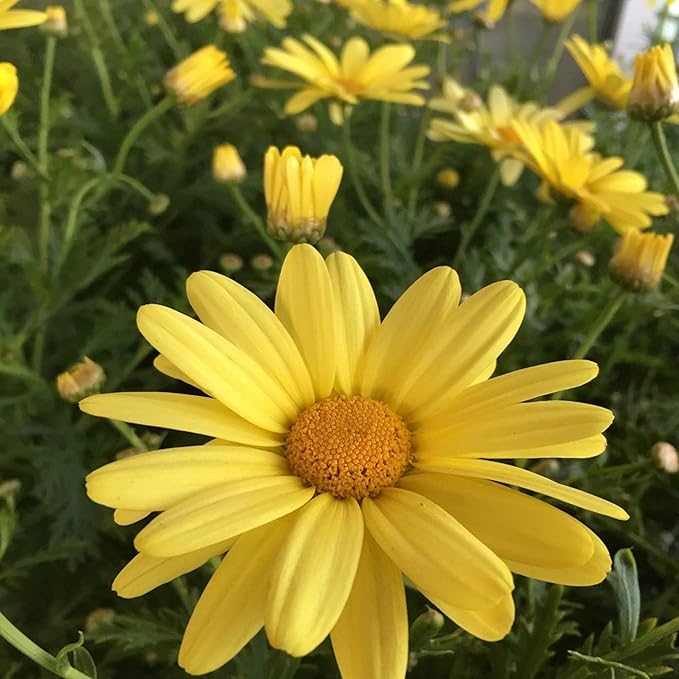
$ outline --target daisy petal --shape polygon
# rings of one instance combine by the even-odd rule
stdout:
[[[327,493],[316,497],[298,512],[295,523],[279,555],[272,572],[271,587],[265,618],[266,633],[271,645],[297,657],[307,654],[319,645],[335,625],[350,593],[358,565],[363,538],[363,522],[358,503],[352,498],[340,500]]]
[[[428,499],[416,493],[398,488],[387,488],[375,499],[365,498],[362,505],[366,526],[378,544],[412,582],[419,588],[426,591],[434,604],[474,610],[493,606],[514,588],[510,572],[499,558],[452,516]]]
[[[356,373],[359,360],[362,356],[368,343],[380,324],[379,309],[371,286],[366,276],[354,258],[344,253],[332,253],[326,260],[334,295],[339,309],[340,327],[337,356],[336,390],[344,394],[356,393],[357,385]]]
[[[271,564],[290,529],[292,517],[285,517],[272,523],[253,530],[241,536],[217,569],[202,594],[187,626],[179,652],[178,664],[190,674],[204,674],[217,669],[234,657],[263,625]]]
[[[113,516],[114,522],[118,525],[124,526],[131,525],[147,517],[150,512],[146,511],[119,509],[115,509]]]
[[[48,16],[43,12],[31,10],[14,10],[0,17],[0,30],[14,29],[28,27],[43,24]]]
[[[206,547],[270,522],[299,508],[313,497],[314,489],[306,487],[298,477],[288,476],[279,476],[270,478],[257,478],[226,483],[195,494],[159,515],[140,531],[135,540],[137,550],[152,556],[162,557],[175,556]]]
[[[252,357],[285,388],[300,409],[307,407],[315,400],[310,376],[297,347],[277,316],[254,294],[236,282],[218,273],[207,271],[200,271],[190,276],[187,282],[187,293],[191,305],[205,325],[214,330]]]
[[[235,412],[259,427],[273,431],[284,432],[298,413],[298,409],[284,390],[252,357],[215,332],[197,321],[172,309],[158,305],[150,304],[140,307],[137,316],[137,323],[140,331],[151,344],[172,363],[205,391]]]
[[[311,375],[317,399],[325,398],[330,395],[335,380],[337,327],[336,306],[328,270],[322,256],[310,245],[295,245],[286,257],[281,270],[275,303],[275,312],[298,346]]]
[[[367,532],[364,536],[362,553],[351,594],[331,634],[332,647],[342,676],[358,679],[391,679],[405,676],[408,660],[408,621],[404,588],[400,571],[374,541]]]
[[[193,446],[161,450],[143,453],[102,466],[88,475],[86,480],[88,496],[97,503],[114,508],[154,511],[165,509],[205,489],[231,481],[254,478],[283,476],[289,473],[287,460],[274,452],[236,446],[214,444],[209,446]]]
[[[581,566],[592,557],[593,545],[583,525],[568,514],[534,498],[492,482],[441,474],[415,473],[402,478],[399,482],[399,486],[424,496],[450,514],[478,539],[486,545],[501,559],[522,560],[549,568]],[[478,610],[479,606],[459,606]]]
[[[414,465],[418,470],[490,480],[530,490],[594,512],[625,521],[630,517],[622,508],[608,501],[581,490],[564,485],[525,469],[511,465],[485,460],[458,458],[438,456],[427,457],[419,456]]]
[[[186,374],[181,371],[165,357],[159,354],[153,361],[154,368],[166,376],[182,381],[200,391],[202,391],[199,385],[192,381]]]
[[[140,596],[172,580],[201,566],[213,557],[222,554],[228,550],[235,541],[234,539],[209,546],[200,550],[179,556],[166,558],[159,558],[138,554],[125,566],[115,579],[111,588],[122,598],[132,598]]]
[[[120,392],[89,396],[78,404],[82,411],[88,414],[131,423],[200,434],[224,440],[247,445],[267,447],[279,447],[282,442],[282,436],[258,427],[227,408],[217,401],[209,397],[159,392]]]
[[[449,313],[459,304],[460,286],[457,273],[448,267],[437,267],[418,278],[400,297],[386,316],[366,350],[360,369],[360,393],[366,397],[390,401],[408,372],[427,360],[432,332],[441,328],[448,319]]]

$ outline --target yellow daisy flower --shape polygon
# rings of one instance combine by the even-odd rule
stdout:
[[[172,4],[172,10],[177,13],[183,13],[190,24],[200,21],[213,11],[218,8],[220,12],[220,24],[227,32],[240,32],[245,30],[247,23],[251,23],[260,15],[273,25],[279,28],[285,28],[287,16],[292,12],[292,0],[174,0]]]
[[[438,141],[452,140],[462,143],[478,144],[487,147],[496,161],[500,164],[501,178],[504,185],[513,185],[521,175],[524,165],[521,159],[513,157],[515,151],[520,145],[520,141],[512,126],[515,118],[537,124],[548,119],[560,120],[565,116],[558,108],[542,108],[532,102],[520,103],[508,94],[505,89],[498,85],[491,85],[486,104],[471,90],[465,88],[452,78],[446,78],[443,85],[442,96],[431,100],[429,107],[450,114],[451,118],[434,118],[430,124],[428,136],[431,140]],[[567,124],[587,129],[592,127],[587,123],[580,122]]]
[[[649,50],[637,54],[634,64],[634,73],[632,85],[627,104],[628,113],[632,118],[652,122],[665,119],[677,113],[679,109],[679,83],[677,79],[677,71],[672,47],[668,44],[652,46]]]
[[[624,159],[617,157],[604,158],[592,151],[593,139],[574,128],[567,129],[551,119],[539,125],[516,119],[513,127],[523,145],[523,158],[527,165],[542,178],[545,185],[566,197],[577,201],[572,217],[581,231],[590,231],[601,217],[620,233],[630,229],[644,229],[652,224],[651,216],[667,215],[668,209],[663,194],[647,191],[646,179],[639,172],[621,169]]]
[[[582,0],[530,0],[532,4],[536,6],[540,11],[545,20],[551,22],[560,22],[573,12]]]
[[[417,39],[429,36],[447,23],[436,9],[419,4],[412,4],[405,0],[350,0],[347,5],[351,12],[351,16],[358,22],[380,32],[402,38]]]
[[[624,233],[616,245],[616,251],[609,264],[609,270],[612,278],[622,287],[635,291],[648,291],[657,288],[663,276],[674,238],[673,234],[642,233],[630,230]]]
[[[301,112],[320,99],[331,98],[331,116],[336,123],[342,120],[341,104],[354,105],[362,99],[389,101],[413,105],[424,105],[423,96],[412,91],[416,89],[426,89],[430,86],[424,79],[429,73],[429,67],[422,65],[408,66],[416,54],[412,45],[386,45],[370,53],[368,43],[360,37],[352,37],[344,45],[339,59],[322,43],[310,35],[304,35],[303,40],[308,47],[291,37],[283,39],[282,48],[267,48],[261,62],[288,71],[301,78],[302,82],[287,82],[272,85],[301,89],[286,102],[285,113],[293,115]]]
[[[197,433],[216,439],[209,444],[145,453],[106,465],[87,476],[87,492],[94,501],[115,509],[115,521],[125,525],[159,512],[135,537],[136,555],[112,585],[121,597],[136,597],[227,552],[202,595],[186,628],[178,663],[192,675],[212,671],[231,659],[263,626],[271,645],[297,657],[310,653],[329,634],[343,679],[404,679],[408,660],[408,626],[402,573],[445,614],[470,633],[487,640],[498,640],[508,633],[514,618],[512,571],[556,583],[588,585],[600,582],[610,569],[610,556],[599,538],[571,515],[515,489],[522,488],[618,519],[628,515],[612,503],[497,460],[552,457],[587,458],[602,453],[612,414],[601,406],[534,398],[587,383],[598,374],[595,363],[579,360],[548,363],[490,379],[497,358],[517,332],[525,312],[525,298],[518,285],[506,280],[484,287],[459,306],[460,286],[456,273],[448,267],[437,267],[412,284],[381,323],[373,289],[353,257],[336,251],[325,260],[312,246],[292,247],[282,267],[273,311],[237,282],[214,272],[195,272],[187,282],[188,298],[201,321],[160,305],[142,306],[137,318],[141,333],[160,353],[157,368],[201,389],[205,396],[165,393],[117,393],[93,396],[80,403],[83,412],[124,421]]]
[[[47,18],[47,14],[41,11],[27,10],[16,10],[12,9],[20,0],[0,0],[0,30],[4,30],[34,26],[42,24]]]
[[[482,5],[486,5],[485,11],[479,12],[478,16],[484,23],[491,27],[503,18],[510,0],[488,0],[488,3],[484,0],[454,0],[449,5],[449,10],[453,13],[460,13],[476,9]]]

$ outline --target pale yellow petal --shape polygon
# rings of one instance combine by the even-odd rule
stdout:
[[[306,655],[316,648],[331,631],[347,601],[353,584],[361,552],[364,528],[362,515],[356,499],[350,498],[340,500],[327,493],[318,496],[306,504],[298,513],[293,527],[273,567],[270,594],[265,614],[265,626],[270,644],[294,656]]]
[[[158,305],[145,305],[140,308],[137,317],[138,327],[146,339],[162,354],[204,390],[232,410],[257,426],[273,431],[285,432],[298,413],[298,409],[283,388],[250,356],[217,333],[191,318],[172,309]]]
[[[274,452],[238,446],[213,444],[209,446],[195,446],[167,449],[143,453],[107,464],[90,473],[86,479],[88,496],[94,501],[108,507],[150,511],[163,510],[205,489],[231,481],[282,476],[290,473],[286,458]]]
[[[368,343],[379,326],[380,322],[379,309],[371,286],[365,274],[353,257],[344,253],[332,253],[326,261],[339,313],[340,325],[338,340],[337,359],[336,390],[345,394],[356,393],[358,384],[357,368]]]
[[[338,329],[336,306],[327,267],[321,255],[311,245],[302,244],[293,247],[287,255],[282,267],[275,300],[275,312],[299,348],[311,375],[317,400],[330,396],[335,380]]]
[[[408,662],[408,620],[404,587],[400,571],[375,542],[370,533],[365,532],[362,553],[351,594],[330,636],[335,657],[343,677],[354,679],[391,679],[404,677]]]
[[[254,294],[235,281],[215,272],[201,271],[190,276],[187,282],[187,295],[192,306],[204,324],[217,332],[256,360],[287,392],[301,410],[314,403],[314,392],[310,377],[299,351],[289,334],[275,314]]]
[[[416,469],[437,473],[452,474],[467,477],[485,479],[527,489],[597,513],[625,521],[630,517],[622,508],[607,500],[557,482],[525,469],[511,465],[486,460],[434,456],[418,458],[415,464]]]
[[[417,279],[399,298],[387,315],[370,342],[360,366],[360,392],[363,396],[391,401],[401,381],[421,363],[428,360],[432,332],[439,331],[449,318],[450,312],[459,304],[460,286],[457,274],[448,267],[437,267]]]
[[[191,380],[186,374],[181,371],[165,357],[159,354],[153,361],[154,368],[167,376],[184,382],[199,390],[201,390],[200,386]]]
[[[419,588],[427,591],[429,597],[435,605],[476,610],[492,606],[514,588],[511,574],[500,559],[451,515],[422,495],[398,488],[387,488],[375,499],[365,498],[362,507],[366,526],[378,544],[411,581]]]
[[[118,525],[124,526],[131,525],[147,517],[151,512],[144,510],[143,511],[122,509],[119,508],[114,510],[113,517],[114,522]]]
[[[14,29],[28,27],[43,24],[48,16],[43,12],[31,10],[13,10],[0,16],[0,30]]]
[[[186,628],[179,652],[178,664],[190,674],[204,674],[219,668],[237,654],[263,625],[272,563],[290,529],[291,517],[283,518],[255,529],[241,536],[223,560],[203,592]]]
[[[224,483],[196,494],[174,506],[153,519],[136,537],[135,546],[140,552],[159,557],[180,555],[230,538],[286,515],[302,506],[313,497],[314,489],[306,487],[298,477],[281,476]]]
[[[240,444],[265,447],[279,447],[284,439],[282,435],[260,428],[241,417],[212,398],[190,395],[159,392],[120,392],[94,395],[82,400],[79,405],[82,411],[89,414],[130,423],[201,434]]]
[[[235,541],[234,539],[206,547],[200,550],[174,557],[164,558],[159,558],[138,554],[122,569],[113,582],[112,588],[121,598],[133,598],[143,595],[159,586],[169,582],[182,575],[200,567],[210,559],[227,551]]]
[[[501,559],[520,560],[550,568],[579,566],[588,561],[593,554],[593,545],[583,525],[574,518],[552,506],[519,492],[489,481],[428,473],[415,473],[402,478],[399,482],[399,486],[424,496],[442,508],[456,519],[479,540],[486,545]],[[469,606],[460,606],[464,608],[478,608]]]

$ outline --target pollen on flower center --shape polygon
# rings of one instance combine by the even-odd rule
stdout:
[[[352,497],[359,499],[376,495],[385,487],[393,486],[406,470],[411,461],[411,435],[404,421],[383,403],[358,396],[341,396],[316,403],[300,414],[291,429],[287,441],[287,455],[291,471],[321,492],[329,492],[339,498]]]

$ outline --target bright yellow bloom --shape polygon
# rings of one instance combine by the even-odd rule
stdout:
[[[490,27],[494,26],[503,17],[510,0],[488,0],[487,4],[484,0],[453,0],[449,6],[450,11],[454,13],[459,13],[476,9],[483,4],[487,5],[486,9],[478,14],[479,18]]]
[[[193,23],[197,22],[204,18],[218,6],[221,0],[173,0],[171,7],[173,12],[180,13],[184,13],[186,21]]]
[[[217,89],[227,84],[235,78],[235,72],[231,69],[227,54],[211,44],[200,49],[181,62],[167,73],[165,79],[166,86],[175,96],[180,103],[188,105],[199,103]]]
[[[220,11],[220,25],[225,31],[233,33],[245,31],[248,23],[254,22],[260,14],[270,23],[278,28],[286,27],[286,21],[293,8],[291,0],[221,0]]]
[[[84,359],[58,375],[56,379],[56,387],[59,394],[62,399],[72,402],[76,402],[91,394],[98,393],[106,380],[106,376],[102,366],[92,360],[88,357],[84,357]]]
[[[572,104],[568,109],[575,110],[591,99],[596,97],[615,109],[622,110],[626,109],[628,96],[632,85],[631,79],[624,75],[621,69],[610,57],[602,45],[588,43],[580,36],[574,35],[565,42],[566,47],[589,83],[589,87],[579,90],[570,97]]]
[[[673,52],[669,44],[655,46],[648,50],[637,55],[635,59],[633,80],[627,106],[629,115],[633,118],[646,121],[656,121],[665,119],[678,112],[679,106],[679,86]]]
[[[46,20],[47,16],[44,12],[31,10],[14,10],[12,9],[20,0],[0,0],[0,30],[28,27],[42,24]]]
[[[578,5],[580,4],[581,0],[530,0],[540,11],[543,17],[546,21],[555,22],[561,21],[573,12]]]
[[[309,244],[292,247],[282,267],[273,311],[249,291],[220,273],[195,272],[187,282],[188,298],[202,322],[154,303],[140,308],[137,319],[141,333],[160,353],[158,368],[200,388],[206,396],[150,392],[108,394],[87,398],[80,406],[87,413],[146,425],[195,432],[215,440],[208,444],[145,453],[104,466],[87,476],[89,498],[115,510],[116,521],[127,525],[160,511],[135,537],[138,554],[118,575],[112,587],[123,597],[136,597],[227,552],[203,593],[188,624],[179,653],[179,664],[192,675],[210,672],[230,660],[263,626],[271,645],[297,657],[310,653],[329,634],[343,679],[404,679],[408,661],[408,625],[402,573],[444,614],[480,639],[497,640],[509,633],[514,617],[512,572],[570,586],[598,584],[610,569],[610,557],[600,538],[572,516],[516,489],[522,488],[618,519],[627,519],[625,511],[610,502],[499,460],[564,457],[585,459],[602,453],[612,414],[602,407],[568,401],[533,399],[589,382],[599,370],[590,360],[558,361],[491,378],[497,359],[519,329],[526,309],[523,291],[511,281],[494,282],[460,304],[460,283],[452,268],[438,266],[411,285],[381,323],[373,289],[356,261],[346,253],[333,252],[325,261]]]
[[[500,85],[491,85],[486,104],[472,91],[463,87],[451,77],[444,80],[442,96],[431,100],[430,105],[433,109],[449,113],[451,118],[434,118],[429,126],[428,137],[435,141],[453,140],[462,143],[480,144],[487,147],[496,161],[500,163],[501,176],[503,184],[512,185],[519,179],[524,163],[513,155],[520,143],[512,128],[513,122],[517,118],[536,124],[548,119],[558,120],[564,117],[562,112],[555,108],[542,108],[534,103],[520,103],[512,97]],[[576,125],[582,128],[583,122]]]
[[[324,235],[329,211],[338,190],[343,172],[342,165],[335,155],[323,155],[318,158],[303,156],[296,146],[287,146],[281,154],[276,147],[272,146],[266,152],[264,162],[264,191],[268,214],[267,220],[270,233],[278,238],[294,242],[316,242]]]
[[[213,162],[212,167],[214,179],[219,182],[238,182],[245,178],[247,172],[244,164],[236,147],[232,144],[222,144],[215,147],[213,153]]]
[[[574,128],[566,128],[551,119],[539,125],[517,119],[513,127],[523,145],[523,158],[527,165],[542,178],[545,184],[562,195],[576,201],[576,209],[573,216],[582,231],[591,230],[599,219],[603,218],[617,231],[621,233],[629,229],[642,229],[651,226],[651,216],[666,215],[668,210],[663,194],[646,191],[647,185],[645,178],[638,172],[620,169],[624,159],[617,157],[603,158],[592,151],[593,141],[591,137]]]
[[[68,34],[68,28],[67,15],[63,6],[59,5],[55,6],[51,5],[46,7],[45,11],[46,15],[46,20],[41,24],[40,29],[42,32],[62,38]]]
[[[429,67],[421,65],[407,67],[416,54],[411,45],[387,45],[378,49],[371,55],[367,42],[360,37],[352,37],[344,45],[339,59],[324,45],[311,35],[304,35],[303,39],[308,47],[292,37],[284,38],[281,48],[267,48],[262,59],[262,63],[286,70],[301,78],[303,82],[288,82],[281,86],[301,89],[286,103],[285,112],[291,115],[299,113],[319,100],[327,98],[333,100],[331,115],[334,122],[340,122],[342,118],[340,104],[353,105],[364,99],[388,101],[414,105],[424,105],[424,98],[411,90],[429,88],[428,83],[424,79],[429,73]]]
[[[628,231],[622,236],[616,247],[616,252],[610,262],[609,267],[612,278],[622,286],[629,289],[647,291],[656,288],[660,283],[673,242],[673,234],[640,233],[636,231]]]
[[[360,23],[380,32],[397,37],[415,39],[427,37],[447,23],[436,9],[419,4],[412,4],[405,0],[352,0],[346,3],[351,11],[351,16]]]
[[[19,87],[19,81],[16,68],[12,63],[6,62],[0,62],[0,116],[8,111],[14,103]]]

